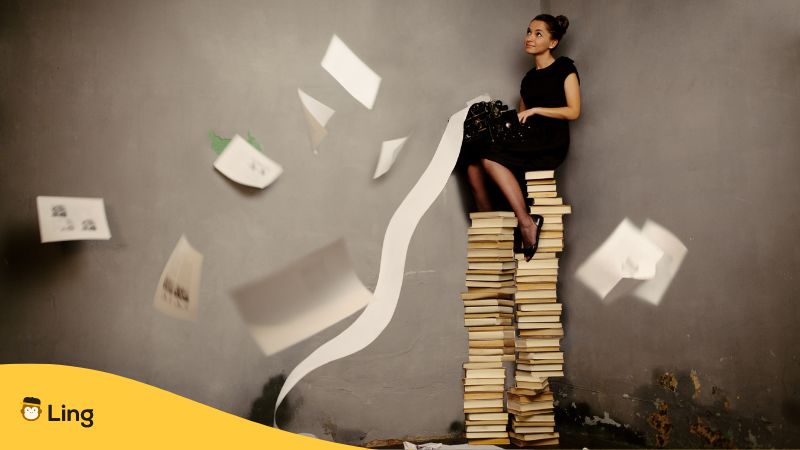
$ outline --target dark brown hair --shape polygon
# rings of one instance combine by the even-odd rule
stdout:
[[[553,39],[560,41],[569,26],[569,21],[567,17],[562,15],[556,16],[555,17],[549,14],[538,14],[533,20],[541,21],[545,23]],[[557,43],[554,49],[559,45]]]

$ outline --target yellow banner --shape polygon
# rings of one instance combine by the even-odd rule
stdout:
[[[38,364],[0,364],[0,448],[67,448],[96,449],[205,448],[222,449],[233,448],[342,450],[358,448],[303,436],[268,427],[210,407],[149,385],[108,373],[70,366]]]

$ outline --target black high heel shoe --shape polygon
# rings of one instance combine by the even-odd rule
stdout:
[[[539,215],[531,215],[532,218],[537,228],[536,235],[536,242],[532,245],[528,247],[523,247],[522,250],[526,262],[531,260],[535,253],[538,248],[539,238],[541,230],[543,223],[543,216]]]

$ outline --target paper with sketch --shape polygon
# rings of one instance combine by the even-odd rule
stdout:
[[[384,236],[377,283],[371,301],[355,321],[338,335],[318,348],[295,367],[289,374],[279,393],[275,406],[276,410],[289,392],[304,376],[321,366],[359,351],[375,341],[391,321],[397,306],[404,277],[407,252],[414,232],[422,217],[442,191],[451,175],[459,155],[463,136],[463,124],[469,107],[452,114],[437,148],[428,166],[391,217]]]
[[[202,269],[203,255],[191,246],[185,236],[182,235],[166,264],[163,270],[157,286],[154,298],[154,304],[157,310],[171,317],[186,320],[195,320],[197,316],[197,311],[199,296],[199,288]]]
[[[347,46],[338,36],[333,35],[326,52],[321,63],[322,67],[332,75],[352,96],[366,107],[372,110],[381,82],[381,78],[357,56]]]
[[[648,219],[642,229],[642,234],[659,247],[665,254],[657,264],[655,277],[642,283],[633,291],[634,295],[653,304],[658,305],[682,263],[688,251],[684,244],[671,232],[657,223]]]
[[[298,92],[304,112],[309,128],[313,149],[316,154],[321,142],[327,134],[326,125],[335,112],[335,110],[320,102],[303,91],[298,88]]]
[[[258,344],[266,355],[272,355],[304,340],[344,319],[365,307],[372,297],[372,293],[366,289],[354,271],[344,241],[339,240],[302,258],[260,280],[236,290],[233,294],[233,299],[244,321]]]
[[[40,232],[40,239],[42,243],[50,242],[76,240],[109,240],[111,236],[107,221],[103,198],[60,197],[37,196],[37,208]]]
[[[277,179],[281,174],[283,170],[281,166],[267,157],[240,136],[236,134],[212,165],[228,178],[242,185],[263,189]]]
[[[388,171],[394,163],[400,151],[404,145],[408,137],[403,138],[401,138],[383,142],[379,159],[373,178],[373,179],[377,179]]]
[[[626,278],[638,280],[650,280],[656,275],[656,265],[665,253],[645,236],[626,217],[606,240],[578,269],[576,276],[580,280],[600,297],[604,298],[622,278]]]

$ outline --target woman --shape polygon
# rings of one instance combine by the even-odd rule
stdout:
[[[569,121],[577,119],[580,115],[581,106],[578,74],[572,60],[563,56],[556,58],[550,53],[556,48],[567,29],[569,22],[565,16],[554,17],[548,14],[540,14],[530,22],[525,40],[525,51],[534,57],[534,66],[522,79],[518,118],[528,128],[530,139],[522,144],[496,145],[480,150],[480,159],[466,168],[478,211],[491,211],[492,207],[485,180],[487,175],[498,186],[517,217],[522,241],[522,247],[526,260],[530,260],[536,249],[542,220],[541,216],[530,217],[522,188],[524,181],[524,173],[528,171],[555,169],[565,158],[569,145]]]

